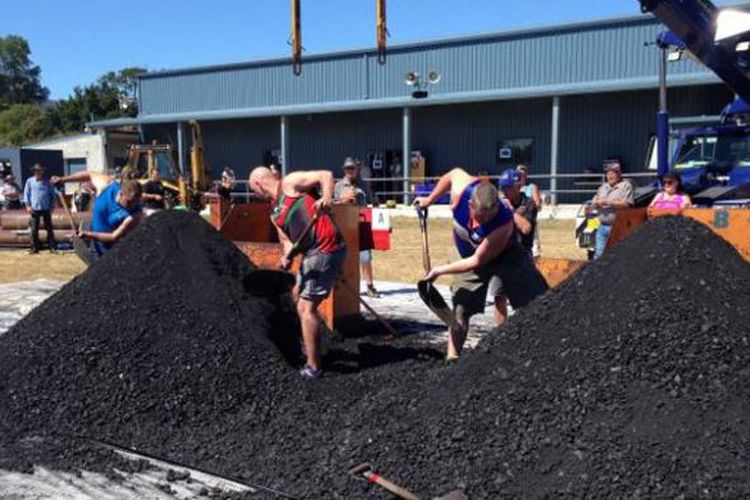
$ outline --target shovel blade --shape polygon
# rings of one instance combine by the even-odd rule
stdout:
[[[76,256],[88,266],[92,265],[92,258],[89,249],[88,245],[79,237],[74,234],[71,238],[71,242]]]
[[[447,326],[456,331],[461,329],[452,310],[448,305],[438,290],[437,290],[432,282],[425,280],[420,280],[417,284],[418,292],[420,297],[430,310],[437,315],[440,320],[444,322]]]

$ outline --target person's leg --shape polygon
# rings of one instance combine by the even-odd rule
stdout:
[[[507,298],[504,294],[502,295],[497,295],[494,297],[495,309],[495,320],[496,326],[501,326],[506,322],[508,314],[507,305]]]
[[[301,325],[302,333],[306,356],[306,365],[315,370],[321,370],[321,365],[320,352],[319,348],[320,340],[319,330],[320,318],[317,310],[320,300],[311,299],[304,297],[300,297],[297,303],[297,310]]]
[[[511,306],[515,309],[519,309],[525,306],[539,296],[543,294],[550,288],[543,276],[536,267],[529,251],[518,246],[503,253],[488,265],[494,275],[499,276],[502,281],[505,293]]]
[[[374,286],[374,281],[372,265],[372,250],[362,250],[359,255],[360,257],[360,270],[367,289],[367,296],[374,298],[379,298],[380,295]]]
[[[56,247],[53,224],[52,223],[52,215],[50,210],[42,212],[42,216],[47,234],[47,241],[49,250],[53,252],[55,251]]]
[[[37,212],[32,210],[30,217],[31,233],[31,247],[30,251],[35,253],[39,251],[40,245],[39,238],[39,234],[40,214]]]
[[[611,230],[611,226],[602,224],[597,228],[595,238],[595,248],[594,259],[600,258],[603,254],[606,248],[607,243],[610,236]]]
[[[446,354],[446,360],[451,361],[457,359],[461,352],[468,333],[471,315],[483,313],[487,294],[488,279],[474,272],[468,272],[456,275],[452,287],[452,298],[454,313],[457,321],[461,327],[461,331],[456,332],[449,329],[448,342]]]

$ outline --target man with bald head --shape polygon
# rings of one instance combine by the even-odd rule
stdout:
[[[300,373],[306,379],[317,379],[322,373],[320,354],[320,320],[318,306],[329,295],[346,255],[345,243],[340,230],[326,211],[331,206],[334,187],[334,180],[331,171],[297,171],[280,178],[266,166],[259,166],[252,170],[248,185],[255,194],[270,201],[273,205],[271,219],[279,234],[279,238],[283,245],[284,255],[279,263],[280,268],[288,269],[291,264],[289,253],[297,242],[296,252],[302,256],[295,293],[307,360]],[[313,226],[305,237],[300,240],[309,224]],[[313,194],[320,189],[319,198]]]

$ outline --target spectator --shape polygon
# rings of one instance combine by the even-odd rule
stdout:
[[[334,198],[348,203],[353,203],[360,207],[366,207],[368,203],[367,195],[364,189],[360,187],[358,163],[350,157],[346,157],[343,167],[344,176],[341,180],[337,181],[334,188]],[[361,220],[360,225],[360,269],[367,288],[367,295],[372,298],[380,298],[380,294],[374,286],[374,281],[372,263],[372,229],[369,223],[363,224]]]
[[[598,217],[600,225],[596,232],[595,250],[594,259],[600,258],[603,254],[610,236],[613,224],[615,220],[616,210],[631,207],[634,203],[634,195],[632,186],[630,182],[622,178],[621,167],[618,160],[604,162],[604,169],[606,180],[599,188],[591,204],[592,208],[599,211]]]
[[[521,245],[528,253],[532,255],[537,218],[538,208],[533,199],[527,196],[523,189],[522,178],[519,171],[511,168],[504,171],[499,180],[500,187],[507,203],[513,211],[514,224],[519,235]],[[504,291],[501,279],[497,276],[492,276],[489,285],[489,292],[494,299],[495,307],[495,319],[498,326],[502,325],[507,320],[507,297]]]
[[[234,188],[236,181],[235,173],[232,169],[227,166],[223,169],[219,186],[217,188],[217,192],[220,196],[228,201],[231,201],[231,194]]]
[[[97,260],[117,242],[141,221],[141,207],[140,203],[142,192],[142,188],[138,181],[133,179],[120,182],[112,182],[97,197],[93,207],[91,223],[92,231],[81,231],[79,236],[93,241],[91,252],[93,259]]]
[[[8,210],[18,210],[22,208],[20,197],[21,197],[21,189],[15,180],[12,174],[6,175],[2,189],[2,194],[5,200],[5,205]]]
[[[51,212],[54,207],[55,196],[55,189],[49,179],[44,176],[44,167],[40,164],[36,164],[33,168],[34,176],[27,179],[24,189],[24,200],[27,211],[30,215],[31,237],[31,248],[28,253],[36,254],[40,251],[39,233],[40,218],[44,221],[45,229],[47,233],[47,241],[50,252],[55,253],[56,249],[53,226],[52,223]]]
[[[145,184],[143,188],[142,201],[143,199],[143,211],[145,216],[148,216],[156,212],[166,208],[165,199],[165,192],[164,187],[160,179],[160,173],[158,169],[153,169],[149,175],[149,179]]]
[[[675,172],[670,172],[665,174],[662,180],[663,189],[653,199],[649,206],[659,209],[665,209],[680,210],[692,206],[690,196],[684,193],[680,175]]]
[[[522,164],[517,166],[517,170],[520,176],[520,187],[525,197],[532,200],[536,206],[537,212],[541,211],[543,202],[539,188],[537,184],[528,181],[528,167]],[[539,257],[541,253],[541,247],[538,230],[538,227],[535,221],[534,226],[532,253],[532,257]]]

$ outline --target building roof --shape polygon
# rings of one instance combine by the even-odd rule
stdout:
[[[289,58],[266,59],[240,63],[197,67],[148,73],[139,78],[139,116],[134,119],[103,120],[91,123],[91,127],[109,127],[166,122],[288,115],[446,104],[655,88],[658,84],[658,53],[656,48],[644,46],[665,28],[651,15],[637,15],[395,45],[388,47],[386,65],[379,66],[374,48],[304,56],[301,76],[293,76]],[[718,78],[693,60],[685,58],[669,67],[669,86],[719,83]],[[412,89],[404,84],[404,75],[411,70],[424,75],[433,68],[443,74],[439,84],[427,86],[429,98],[416,100],[410,96]]]

